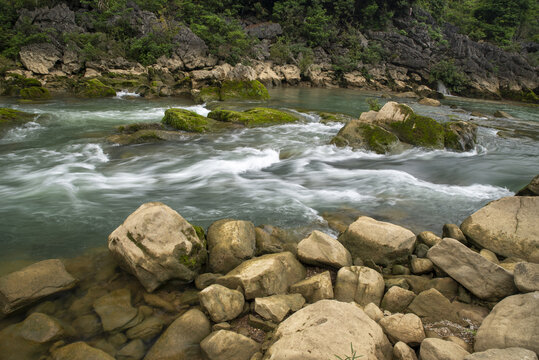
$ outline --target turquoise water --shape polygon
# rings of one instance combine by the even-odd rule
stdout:
[[[220,134],[201,135],[174,142],[128,146],[115,146],[105,141],[117,125],[135,122],[155,122],[160,120],[168,107],[184,107],[206,116],[212,105],[195,105],[190,100],[178,98],[153,100],[120,98],[92,100],[58,99],[42,103],[20,104],[6,98],[0,99],[0,105],[41,114],[36,121],[9,131],[0,141],[0,261],[29,260],[76,255],[88,249],[106,244],[106,237],[143,202],[163,201],[193,223],[206,226],[221,218],[234,218],[306,231],[316,228],[329,231],[321,213],[351,207],[376,218],[404,225],[416,232],[427,230],[440,231],[444,222],[459,222],[491,200],[510,195],[524,185],[539,172],[539,154],[538,137],[539,112],[537,107],[450,98],[443,101],[444,107],[434,108],[410,103],[416,112],[445,121],[451,118],[469,119],[473,110],[489,115],[498,109],[505,110],[516,119],[473,118],[480,124],[478,144],[475,150],[465,153],[413,149],[398,155],[383,155],[337,148],[327,144],[343,124],[321,124],[313,111],[334,111],[356,116],[369,108],[365,99],[379,95],[341,89],[272,89],[269,106],[298,111],[303,119],[302,123],[265,128],[237,130]],[[260,105],[250,102],[224,105],[238,108]],[[500,130],[518,137],[501,137],[496,134]],[[450,109],[450,104],[462,109]]]

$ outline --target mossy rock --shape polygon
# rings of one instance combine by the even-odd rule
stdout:
[[[197,93],[194,96],[196,102],[203,103],[211,101],[219,101],[220,99],[220,89],[217,87],[212,86],[203,88]]]
[[[13,109],[5,108],[0,108],[0,135],[10,128],[16,126],[21,125],[27,122],[32,121],[35,117],[35,115],[17,110]]]
[[[161,123],[135,123],[133,124],[121,125],[116,128],[120,132],[129,134],[130,133],[134,133],[141,130],[162,130],[163,128],[163,124]]]
[[[269,94],[267,88],[263,84],[256,80],[250,81],[224,81],[221,86],[220,93],[220,100],[237,99],[269,100]]]
[[[24,87],[41,87],[42,85],[40,81],[34,78],[25,78],[21,80],[21,85]]]
[[[343,127],[336,136],[332,139],[331,143],[339,147],[349,146],[356,149],[361,149],[373,151],[377,153],[382,154],[390,152],[395,146],[399,144],[399,140],[397,136],[379,126],[357,120],[353,120]]]
[[[171,127],[175,129],[190,132],[204,133],[210,129],[210,123],[208,119],[194,112],[188,110],[175,108],[172,108],[165,111],[165,115],[162,120],[162,123]]]
[[[150,129],[144,129],[129,133],[116,134],[108,137],[107,139],[110,143],[122,145],[129,145],[151,143],[159,142],[164,141],[177,141],[184,140],[186,134],[175,131],[171,131]]]
[[[350,116],[345,114],[340,113],[322,112],[317,112],[316,114],[321,118],[320,122],[324,124],[335,122],[342,123],[347,123],[354,119]]]
[[[79,95],[86,97],[92,98],[105,97],[111,97],[116,95],[116,91],[111,87],[104,84],[98,79],[90,79],[82,83],[81,88]]]
[[[243,125],[249,127],[266,126],[290,123],[297,121],[299,118],[283,111],[269,108],[254,108],[252,109],[241,112],[229,110],[215,110],[209,113],[208,117],[217,121],[234,123]]]
[[[467,151],[471,150],[475,148],[477,132],[477,125],[468,122],[462,121],[455,121],[451,122],[443,123],[444,133],[444,144],[445,148],[457,151]]]
[[[43,99],[49,99],[51,96],[49,90],[41,86],[30,86],[32,87],[27,87],[20,90],[20,94],[21,98],[30,100]]]
[[[415,114],[409,107],[401,105],[401,109],[409,114],[404,121],[398,121],[390,123],[389,125],[391,129],[398,137],[402,141],[413,145],[427,148],[442,149],[444,148],[444,137],[445,133],[442,125],[431,118]]]

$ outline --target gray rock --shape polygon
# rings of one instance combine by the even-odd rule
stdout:
[[[376,220],[368,217],[362,216],[349,226],[347,230],[339,237],[339,241],[349,250],[353,258],[360,257],[363,261],[372,260],[377,264],[386,265],[399,260],[405,260],[411,255],[415,244],[416,237],[411,231],[400,226]]]
[[[55,259],[51,259],[38,262],[13,273],[0,277],[0,309],[3,314],[6,315],[33,303],[46,296],[73,288],[78,281],[66,271],[62,261]]]
[[[411,270],[412,268],[412,273],[420,275],[421,274],[425,274],[433,271],[433,264],[431,260],[422,258],[413,258],[410,262]]]
[[[90,346],[83,342],[76,342],[62,347],[52,352],[52,359],[55,360],[114,360],[114,358],[105,352],[99,349]]]
[[[170,359],[181,360],[203,360],[199,343],[211,333],[211,326],[210,322],[200,310],[194,309],[188,311],[173,322],[158,339],[145,356],[144,360],[166,360]]]
[[[214,284],[202,290],[199,294],[200,302],[204,309],[209,313],[212,320],[217,323],[234,319],[242,312],[245,302],[243,294],[239,291],[230,289],[218,284]]]
[[[177,46],[173,51],[177,54],[184,64],[187,70],[191,70],[207,66],[211,66],[212,62],[208,57],[208,47],[202,39],[196,35],[186,26],[182,26],[173,39],[173,43]],[[215,65],[214,61],[212,65]]]
[[[376,271],[367,267],[362,267],[353,266],[341,268],[338,273],[335,288],[335,299],[340,301],[349,302],[354,301],[359,305],[364,306],[371,302],[378,306],[379,306],[383,295],[385,286],[383,277]]]
[[[331,278],[329,271],[327,271],[308,278],[300,281],[294,284],[290,288],[290,293],[298,293],[302,295],[308,303],[314,303],[320,300],[325,299],[333,299],[334,295],[332,283]]]
[[[37,43],[28,45],[22,47],[19,53],[21,61],[26,68],[36,74],[41,74],[45,75],[50,73],[49,72],[60,58],[60,53],[51,43]]]
[[[467,245],[468,242],[465,236],[459,227],[455,224],[444,224],[442,234],[442,238],[451,238],[457,240],[465,245]]]
[[[469,353],[458,345],[452,342],[434,338],[427,338],[421,343],[420,352],[420,359],[423,360],[463,360]]]
[[[438,237],[437,235],[430,231],[423,231],[417,235],[417,240],[422,243],[430,247],[434,246],[435,245],[440,242],[441,242],[442,238]]]
[[[215,283],[215,281],[220,277],[224,275],[222,274],[206,273],[198,275],[195,279],[195,285],[198,290],[202,290],[207,287]]]
[[[515,283],[518,289],[523,293],[528,292],[539,291],[539,264],[522,262],[516,264],[514,268],[514,277]]]
[[[119,289],[108,294],[98,299],[94,303],[94,309],[99,316],[103,325],[103,329],[108,332],[136,325],[131,322],[137,317],[138,313],[137,309],[131,306],[131,295],[129,289]]]
[[[164,324],[163,320],[155,316],[152,316],[147,318],[139,324],[127,330],[126,334],[129,339],[140,339],[148,341],[160,334]]]
[[[306,238],[301,241],[298,245],[298,259],[304,263],[317,266],[330,266],[338,269],[345,266],[352,266],[352,259],[349,252],[339,241],[328,235],[319,231],[315,230]]]
[[[483,351],[490,349],[501,349],[511,347],[520,347],[539,353],[539,334],[536,329],[539,329],[539,291],[525,294],[509,296],[498,303],[492,310],[482,323],[477,332],[474,349],[476,352]]]
[[[171,279],[177,279],[189,282],[193,281],[201,267],[205,263],[207,255],[203,241],[198,237],[194,228],[178,213],[166,205],[156,202],[150,202],[142,205],[134,212],[115,230],[109,236],[108,243],[109,249],[115,258],[126,271],[135,275],[149,293],[165,282]]]
[[[379,325],[372,320],[356,305],[332,300],[321,300],[300,310],[292,315],[279,325],[275,332],[274,341],[268,349],[264,358],[274,360],[278,359],[299,360],[332,359],[337,355],[346,357],[344,353],[349,351],[351,345],[362,354],[362,360],[387,360],[392,358],[392,348],[390,344]]]
[[[391,342],[395,343],[401,341],[411,346],[419,345],[425,338],[425,334],[421,320],[416,314],[396,314],[382,318],[378,323],[381,326]]]
[[[450,301],[435,289],[431,289],[422,292],[414,298],[408,307],[407,312],[411,312],[419,316],[423,322],[436,322],[445,320],[463,325],[467,325],[467,323],[460,318],[457,312],[457,310]]]
[[[251,222],[238,220],[224,219],[215,222],[209,227],[207,235],[209,258],[209,263],[213,272],[222,273],[226,273],[242,263],[244,261],[253,257],[255,253],[256,238],[254,225]]]
[[[201,342],[200,346],[205,357],[210,360],[227,360],[231,359],[240,360],[249,360],[253,354],[257,352],[260,346],[257,342],[245,336],[232,331],[220,330],[212,333]]]
[[[381,308],[389,311],[393,313],[403,312],[409,305],[413,301],[416,296],[414,292],[395,286],[393,286],[386,292],[382,300],[381,304]]]
[[[290,286],[305,278],[306,272],[305,268],[299,262],[292,253],[288,252],[274,254],[269,254],[248,260],[244,262],[224,276],[218,279],[217,283],[232,289],[240,287],[244,292],[245,298],[249,300],[254,298],[286,293]]]
[[[302,308],[305,303],[305,300],[301,294],[291,294],[287,295],[277,295],[261,298],[256,298],[254,302],[254,311],[263,318],[278,323],[280,323],[289,312],[295,312]]]
[[[516,289],[514,282],[513,276],[503,268],[487,260],[480,255],[474,252],[456,240],[448,238],[444,238],[442,242],[430,249],[427,256],[436,265],[480,299],[495,301],[515,293]]]
[[[461,225],[462,232],[475,243],[505,257],[518,257],[530,262],[539,263],[539,229],[537,218],[539,211],[539,197],[531,197],[520,196],[516,197],[508,197],[493,201],[467,218]]]
[[[515,196],[539,196],[539,174],[532,179],[530,183],[523,188],[517,192]]]
[[[98,334],[102,331],[102,327],[101,323],[99,319],[96,315],[92,314],[87,314],[76,318],[73,322],[72,325],[81,338],[85,339],[90,338]]]
[[[396,360],[417,360],[417,357],[413,349],[411,349],[408,345],[401,341],[398,341],[394,346],[393,351],[393,355],[395,359]]]
[[[477,352],[466,356],[463,360],[537,360],[538,358],[535,352],[526,349],[515,347],[503,349],[491,349],[481,352]]]
[[[273,236],[267,231],[264,228],[258,227],[255,228],[256,240],[256,254],[257,256],[266,254],[277,253],[285,251],[283,244],[276,236]]]

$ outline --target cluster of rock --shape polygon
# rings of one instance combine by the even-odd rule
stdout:
[[[538,229],[539,197],[515,196],[494,201],[467,218],[461,225],[445,224],[441,238],[428,230],[417,235],[402,227],[360,215],[336,238],[317,230],[297,243],[281,230],[270,226],[256,226],[249,221],[226,219],[216,221],[206,231],[193,225],[163,203],[146,203],[135,211],[109,237],[110,259],[107,253],[98,253],[89,260],[46,260],[0,278],[0,310],[6,318],[0,322],[0,354],[6,359],[209,359],[329,359],[354,352],[366,359],[466,359],[537,359],[539,318],[539,248]],[[88,263],[98,259],[100,263],[97,269]]]
[[[407,146],[418,146],[435,149],[441,149],[446,148],[458,151],[467,151],[474,148],[477,130],[477,125],[463,121],[454,121],[441,124],[433,119],[415,114],[409,106],[390,101],[385,104],[379,111],[372,110],[361,114],[360,118],[348,122],[330,142],[338,146],[349,146],[353,148],[370,150],[381,154],[401,150]]]

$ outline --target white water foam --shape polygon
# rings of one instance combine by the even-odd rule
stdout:
[[[122,90],[118,92],[117,92],[115,97],[113,98],[119,99],[123,99],[127,97],[140,97],[140,94],[126,90]]]
[[[6,134],[1,140],[1,142],[18,142],[26,139],[36,134],[39,130],[43,129],[43,126],[36,122],[31,121],[23,125],[9,130]]]

